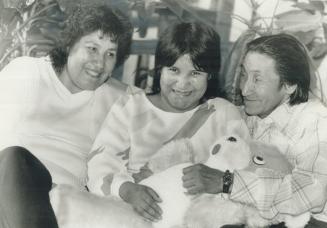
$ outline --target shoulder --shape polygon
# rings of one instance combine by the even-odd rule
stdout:
[[[139,93],[144,90],[139,88],[132,85],[129,85],[125,83],[114,78],[109,78],[107,82],[101,87],[104,87],[105,89],[109,89],[112,93],[120,95],[127,94],[135,94]]]
[[[6,66],[5,66],[3,71],[9,70],[24,71],[28,68],[30,68],[37,63],[38,59],[38,58],[31,57],[25,56],[21,56],[23,57],[18,57],[9,62]]]
[[[297,105],[291,107],[294,109],[294,115],[291,117],[289,126],[291,127],[293,132],[299,132],[298,135],[308,135],[308,137],[313,137],[317,134],[323,134],[325,139],[327,136],[326,132],[327,124],[327,109],[319,100],[313,99],[308,100],[310,101]]]
[[[293,107],[295,109],[299,119],[309,119],[313,120],[321,118],[327,119],[327,108],[320,100],[316,99],[309,99],[307,102],[297,105]]]
[[[223,107],[232,107],[236,108],[236,106],[227,100],[226,99],[217,97],[217,98],[210,99],[207,101],[209,105],[213,105],[218,108]]]
[[[228,114],[234,113],[238,115],[240,115],[240,111],[239,108],[227,100],[222,98],[213,98],[215,99],[210,99],[207,101],[208,105],[215,108],[216,112]]]
[[[14,59],[8,64],[4,67],[0,73],[0,79],[1,81],[5,81],[5,83],[17,83],[18,80],[20,85],[21,83],[21,86],[29,84],[30,85],[37,83],[38,80],[40,80],[41,76],[42,69],[44,69],[44,63],[46,62],[45,58],[37,58],[25,56],[22,57],[18,57]],[[51,62],[50,64],[47,68],[51,67]]]
[[[35,76],[40,72],[40,69],[44,68],[45,65],[47,68],[51,67],[52,69],[51,61],[46,57],[42,57],[38,58],[26,56],[21,56],[23,57],[18,57],[14,59],[8,64],[5,66],[1,72],[2,74],[6,74],[8,73],[13,74],[17,76],[24,77],[28,77],[28,75]]]
[[[109,78],[108,81],[101,86],[101,91],[107,93],[111,96],[119,98],[117,97],[119,97],[125,93],[127,88],[127,85],[122,82],[118,80],[113,78]]]
[[[41,59],[44,59],[42,58],[38,58],[27,56],[22,56],[18,57],[12,60],[10,63],[15,64],[20,64],[24,65],[25,64],[34,63]]]
[[[140,106],[140,107],[144,105],[140,105],[146,103],[146,99],[147,99],[144,91],[134,86],[128,85],[127,85],[124,87],[124,91],[121,90],[119,91],[120,95],[119,99],[115,102],[115,106],[117,107],[121,107]]]

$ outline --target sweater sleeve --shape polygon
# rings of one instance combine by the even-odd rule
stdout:
[[[91,150],[88,166],[88,186],[91,192],[101,195],[114,195],[119,196],[119,189],[121,184],[127,181],[133,181],[133,178],[128,174],[127,167],[129,157],[130,143],[130,138],[128,130],[128,124],[130,115],[126,107],[128,100],[131,95],[124,95],[113,105],[105,120],[95,141]]]
[[[1,150],[9,146],[18,146],[20,144],[17,132],[23,118],[33,106],[33,97],[36,93],[38,84],[37,79],[38,71],[35,63],[31,57],[19,57],[10,62],[0,73],[0,148]]]

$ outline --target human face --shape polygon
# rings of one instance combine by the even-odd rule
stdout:
[[[244,100],[245,112],[249,115],[256,115],[260,117],[260,118],[264,118],[270,114],[274,109],[284,102],[289,98],[289,94],[285,86],[280,84],[280,77],[276,71],[274,59],[267,55],[255,52],[249,52],[245,57],[242,67],[242,71],[240,83],[241,83],[241,89]]]
[[[59,78],[68,90],[72,93],[76,93],[85,90],[95,90],[105,82],[111,74],[116,62],[117,44],[111,41],[111,38],[100,31],[96,31],[80,38],[73,46],[69,52],[67,63]]]
[[[202,71],[196,70],[190,57],[189,54],[185,54],[177,59],[175,63],[171,66],[167,66],[162,68],[160,81],[161,93],[160,92],[162,104],[165,110],[173,112],[182,112],[193,109],[198,105],[200,100],[204,94],[207,88],[207,82],[208,74]]]

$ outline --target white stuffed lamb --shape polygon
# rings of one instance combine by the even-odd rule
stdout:
[[[256,210],[231,201],[222,195],[213,195],[205,194],[197,197],[186,195],[182,183],[182,169],[192,164],[191,162],[177,164],[181,162],[198,160],[192,150],[192,144],[190,139],[181,139],[168,143],[150,159],[148,166],[155,174],[139,182],[154,189],[162,199],[162,203],[159,204],[163,211],[162,220],[153,224],[146,222],[134,212],[130,205],[114,197],[107,198],[96,196],[87,192],[81,192],[65,186],[58,186],[51,191],[51,201],[57,217],[60,228],[73,228],[77,227],[94,228],[114,227],[119,228],[168,228],[177,227],[200,228],[214,228],[229,224],[246,224],[250,227],[262,227],[277,221],[269,221],[261,218]],[[254,169],[256,165],[252,159],[258,155],[266,160],[264,167],[273,169],[278,166],[278,171],[285,174],[291,172],[291,166],[275,147],[269,146],[255,142],[252,147],[237,136],[226,136],[217,140],[211,148],[209,158],[205,164],[221,171],[247,168]],[[296,217],[295,221],[300,223],[300,226],[291,226],[296,222],[289,220],[294,218],[290,216],[282,217],[278,221],[287,221],[289,228],[304,227],[309,218],[309,212],[300,218]],[[255,154],[251,150],[260,151],[260,154]]]
[[[263,227],[284,221],[289,228],[303,228],[310,218],[310,214],[306,213],[300,216],[280,216],[274,220],[267,220],[262,218],[256,209],[237,203],[230,201],[227,195],[219,194],[220,195],[205,194],[195,197],[184,194],[185,190],[182,184],[182,169],[192,164],[190,163],[185,163],[173,166],[167,169],[165,165],[173,163],[186,158],[197,161],[193,156],[191,139],[183,139],[172,142],[161,149],[149,162],[148,167],[155,172],[155,175],[151,176],[140,183],[154,188],[163,201],[160,205],[163,210],[163,219],[152,225],[156,228],[178,227],[197,228],[215,228],[230,224],[245,224],[249,227]],[[227,170],[242,169],[254,170],[257,168],[267,168],[284,175],[291,172],[292,166],[276,147],[256,141],[252,141],[248,144],[242,139],[236,136],[226,136],[217,140],[211,148],[209,158],[205,164],[210,167],[223,171]],[[180,157],[184,154],[184,158]]]

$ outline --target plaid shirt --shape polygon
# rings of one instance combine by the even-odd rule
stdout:
[[[268,117],[261,119],[255,116],[246,117],[246,121],[252,135],[253,139],[258,140],[276,145],[286,157],[294,166],[292,173],[283,177],[265,168],[257,169],[255,173],[242,170],[238,170],[234,171],[234,181],[230,198],[233,200],[254,206],[258,209],[263,217],[271,219],[280,213],[297,215],[307,211],[313,213],[316,218],[323,221],[327,221],[327,207],[324,209],[327,197],[327,110],[318,100],[308,100],[310,101],[297,105],[291,106],[285,103],[274,110]]]

